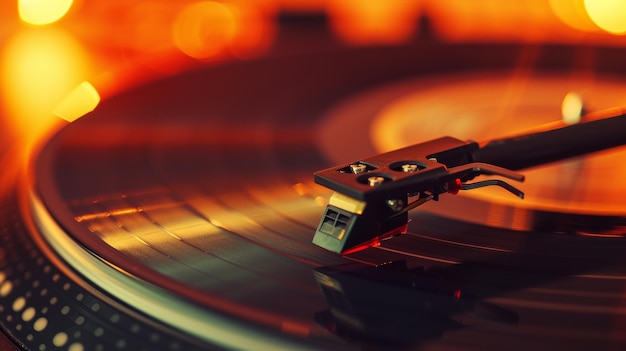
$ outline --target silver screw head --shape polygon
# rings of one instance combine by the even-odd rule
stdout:
[[[403,172],[407,173],[411,173],[416,171],[418,167],[414,164],[403,164],[401,167]]]
[[[352,164],[349,166],[353,174],[359,174],[364,172],[367,170],[367,166],[364,164],[358,163],[356,164]]]
[[[368,178],[367,178],[369,186],[373,187],[377,186],[381,184],[385,181],[385,178],[378,176],[373,176]]]

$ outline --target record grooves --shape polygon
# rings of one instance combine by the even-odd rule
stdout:
[[[89,286],[82,278],[55,259],[42,252],[28,234],[28,224],[20,220],[17,196],[6,200],[2,207],[10,216],[2,217],[13,220],[2,222],[2,289],[1,293],[3,300],[13,302],[2,306],[4,323],[3,328],[20,346],[29,349],[51,349],[63,347],[69,350],[102,350],[111,348],[144,350],[158,348],[172,350],[188,349],[193,350],[205,350],[208,346],[156,323],[138,314],[131,308]]]
[[[428,43],[404,47],[327,50],[306,55],[281,55],[198,70],[139,87],[109,99],[93,113],[65,127],[33,158],[27,183],[6,201],[1,234],[2,261],[0,289],[3,330],[27,350],[165,349],[170,350],[239,349],[355,349],[399,348],[436,350],[531,349],[614,349],[626,345],[624,297],[626,263],[624,259],[623,216],[619,212],[592,214],[529,210],[535,218],[544,218],[544,226],[518,227],[456,218],[450,213],[475,200],[477,212],[518,211],[515,207],[492,207],[489,200],[470,198],[445,200],[412,214],[408,234],[383,241],[381,245],[343,257],[314,246],[310,241],[331,192],[312,183],[312,173],[335,162],[319,134],[345,110],[366,117],[334,126],[354,125],[354,129],[346,130],[333,157],[346,160],[378,152],[368,132],[374,121],[424,82],[453,86],[448,77],[492,76],[510,77],[525,46],[444,45]],[[579,63],[552,47],[534,47],[536,60],[529,64],[539,83],[568,85],[562,77],[579,76]],[[586,48],[598,54],[605,67],[584,67],[586,73],[614,69],[622,53],[609,60],[602,49]],[[362,96],[378,96],[378,108],[364,112],[356,109]],[[553,72],[554,81],[540,75]]]

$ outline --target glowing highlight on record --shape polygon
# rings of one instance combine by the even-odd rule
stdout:
[[[626,1],[620,0],[585,0],[584,3],[586,10],[592,21],[602,29],[613,34],[626,34]]]
[[[53,114],[67,121],[72,122],[95,109],[100,101],[100,97],[96,89],[88,82],[84,81],[71,91],[56,107],[53,112]]]
[[[35,25],[46,25],[57,21],[67,14],[73,3],[73,0],[18,0],[18,12],[21,20],[27,23]]]

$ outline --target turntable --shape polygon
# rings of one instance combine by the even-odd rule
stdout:
[[[194,65],[185,71],[124,89],[109,96],[92,112],[71,123],[58,122],[58,130],[33,151],[17,183],[5,191],[0,230],[0,324],[5,335],[3,347],[18,350],[111,350],[322,349],[525,350],[529,349],[618,350],[626,346],[624,294],[626,280],[625,239],[623,116],[618,106],[626,104],[623,49],[612,45],[455,40],[436,37],[438,27],[425,16],[419,21],[419,37],[391,45],[341,45],[329,33],[325,17],[299,14],[279,17],[276,45],[256,58]],[[568,103],[578,103],[579,123],[563,123],[562,100],[571,92]],[[344,248],[315,237],[321,232],[339,237],[360,238]],[[372,216],[376,221],[349,228],[340,216]],[[568,131],[545,135],[541,141],[518,136],[547,130]],[[399,201],[387,202],[391,190],[407,195]],[[387,187],[404,180],[420,188]],[[493,145],[516,144],[503,155]],[[458,190],[495,184],[501,186],[449,193]],[[295,32],[311,41],[305,50]],[[506,184],[480,174],[499,174]],[[509,137],[487,145],[477,142]],[[470,159],[483,149],[482,158]],[[331,217],[334,227],[324,226]]]

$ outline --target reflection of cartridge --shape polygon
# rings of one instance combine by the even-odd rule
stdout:
[[[381,275],[386,274],[391,278],[396,277],[392,269],[377,267],[358,267],[350,264],[330,267],[322,267],[315,270],[314,275],[329,306],[328,310],[319,312],[316,316],[317,322],[326,326],[332,326],[340,336],[353,337],[360,339],[364,337],[381,341],[391,341],[403,343],[416,341],[420,339],[440,336],[444,331],[457,329],[463,327],[450,317],[463,311],[465,300],[455,297],[455,291],[451,290],[448,294],[434,292],[439,287],[430,287],[432,292],[425,291],[402,284],[404,282],[386,282],[379,279]]]
[[[316,322],[342,337],[368,341],[377,341],[386,343],[410,344],[441,336],[444,332],[466,327],[458,319],[462,316],[472,319],[485,320],[505,325],[517,325],[518,317],[516,313],[479,300],[456,284],[445,279],[436,272],[425,271],[421,268],[409,269],[404,262],[398,261],[377,267],[367,266],[354,263],[316,268],[313,274],[328,304],[329,309],[316,313]]]

